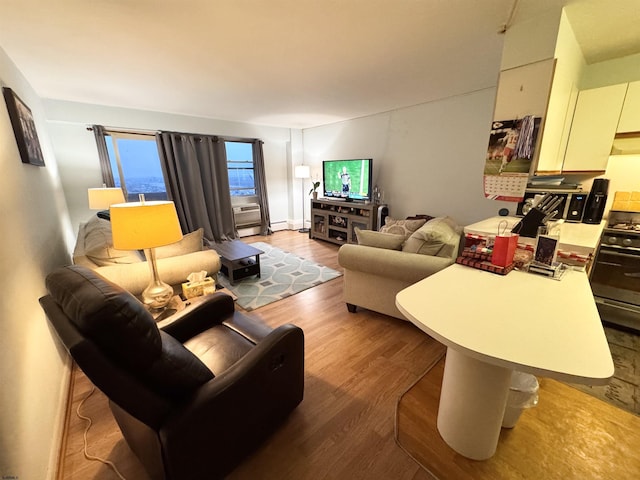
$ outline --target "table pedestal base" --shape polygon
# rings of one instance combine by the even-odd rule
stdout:
[[[438,430],[444,441],[457,452],[466,457],[476,460],[484,460],[490,458],[495,453],[503,419],[511,378],[511,369],[492,365],[448,348],[447,353],[437,420]]]

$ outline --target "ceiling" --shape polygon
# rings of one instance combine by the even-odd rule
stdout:
[[[515,0],[275,0],[0,0],[0,44],[40,97],[294,128],[305,128],[386,111],[495,86],[504,37],[497,32],[508,20]],[[513,23],[535,16],[548,9],[567,4],[567,12],[588,63],[640,52],[640,0],[616,0],[614,11],[610,0],[519,0],[513,14]]]

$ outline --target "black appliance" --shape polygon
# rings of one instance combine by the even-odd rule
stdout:
[[[601,222],[604,212],[608,194],[609,180],[601,178],[593,181],[592,187],[586,202],[582,222],[589,224],[598,224]]]
[[[569,204],[565,215],[568,222],[581,222],[582,220],[587,198],[587,194],[574,193],[570,197]]]
[[[601,318],[604,322],[640,332],[640,213],[610,210],[608,217],[608,224],[602,235],[595,261],[590,273],[590,280],[592,289]]]

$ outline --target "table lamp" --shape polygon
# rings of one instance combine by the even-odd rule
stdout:
[[[125,202],[124,194],[121,188],[115,188],[103,186],[102,188],[88,188],[88,195],[89,209],[94,210],[107,210],[112,204],[123,203]]]
[[[304,188],[304,179],[310,178],[310,167],[306,165],[299,165],[295,167],[294,174],[295,178],[298,178],[302,180],[302,215],[303,219],[302,224],[302,228],[298,230],[301,233],[308,233],[309,229],[305,227],[305,215]]]
[[[110,211],[114,249],[135,250],[144,249],[151,275],[150,285],[142,292],[143,303],[153,310],[163,309],[169,302],[174,293],[171,286],[161,281],[158,273],[154,248],[177,242],[182,239],[182,233],[174,203],[170,201],[145,201],[144,195],[140,195],[140,201],[110,205]]]

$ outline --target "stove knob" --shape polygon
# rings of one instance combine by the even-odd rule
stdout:
[[[617,242],[617,237],[613,236],[607,238],[607,242],[610,244],[616,244]]]
[[[622,240],[622,244],[625,246],[632,246],[632,239],[628,238],[626,238]]]

